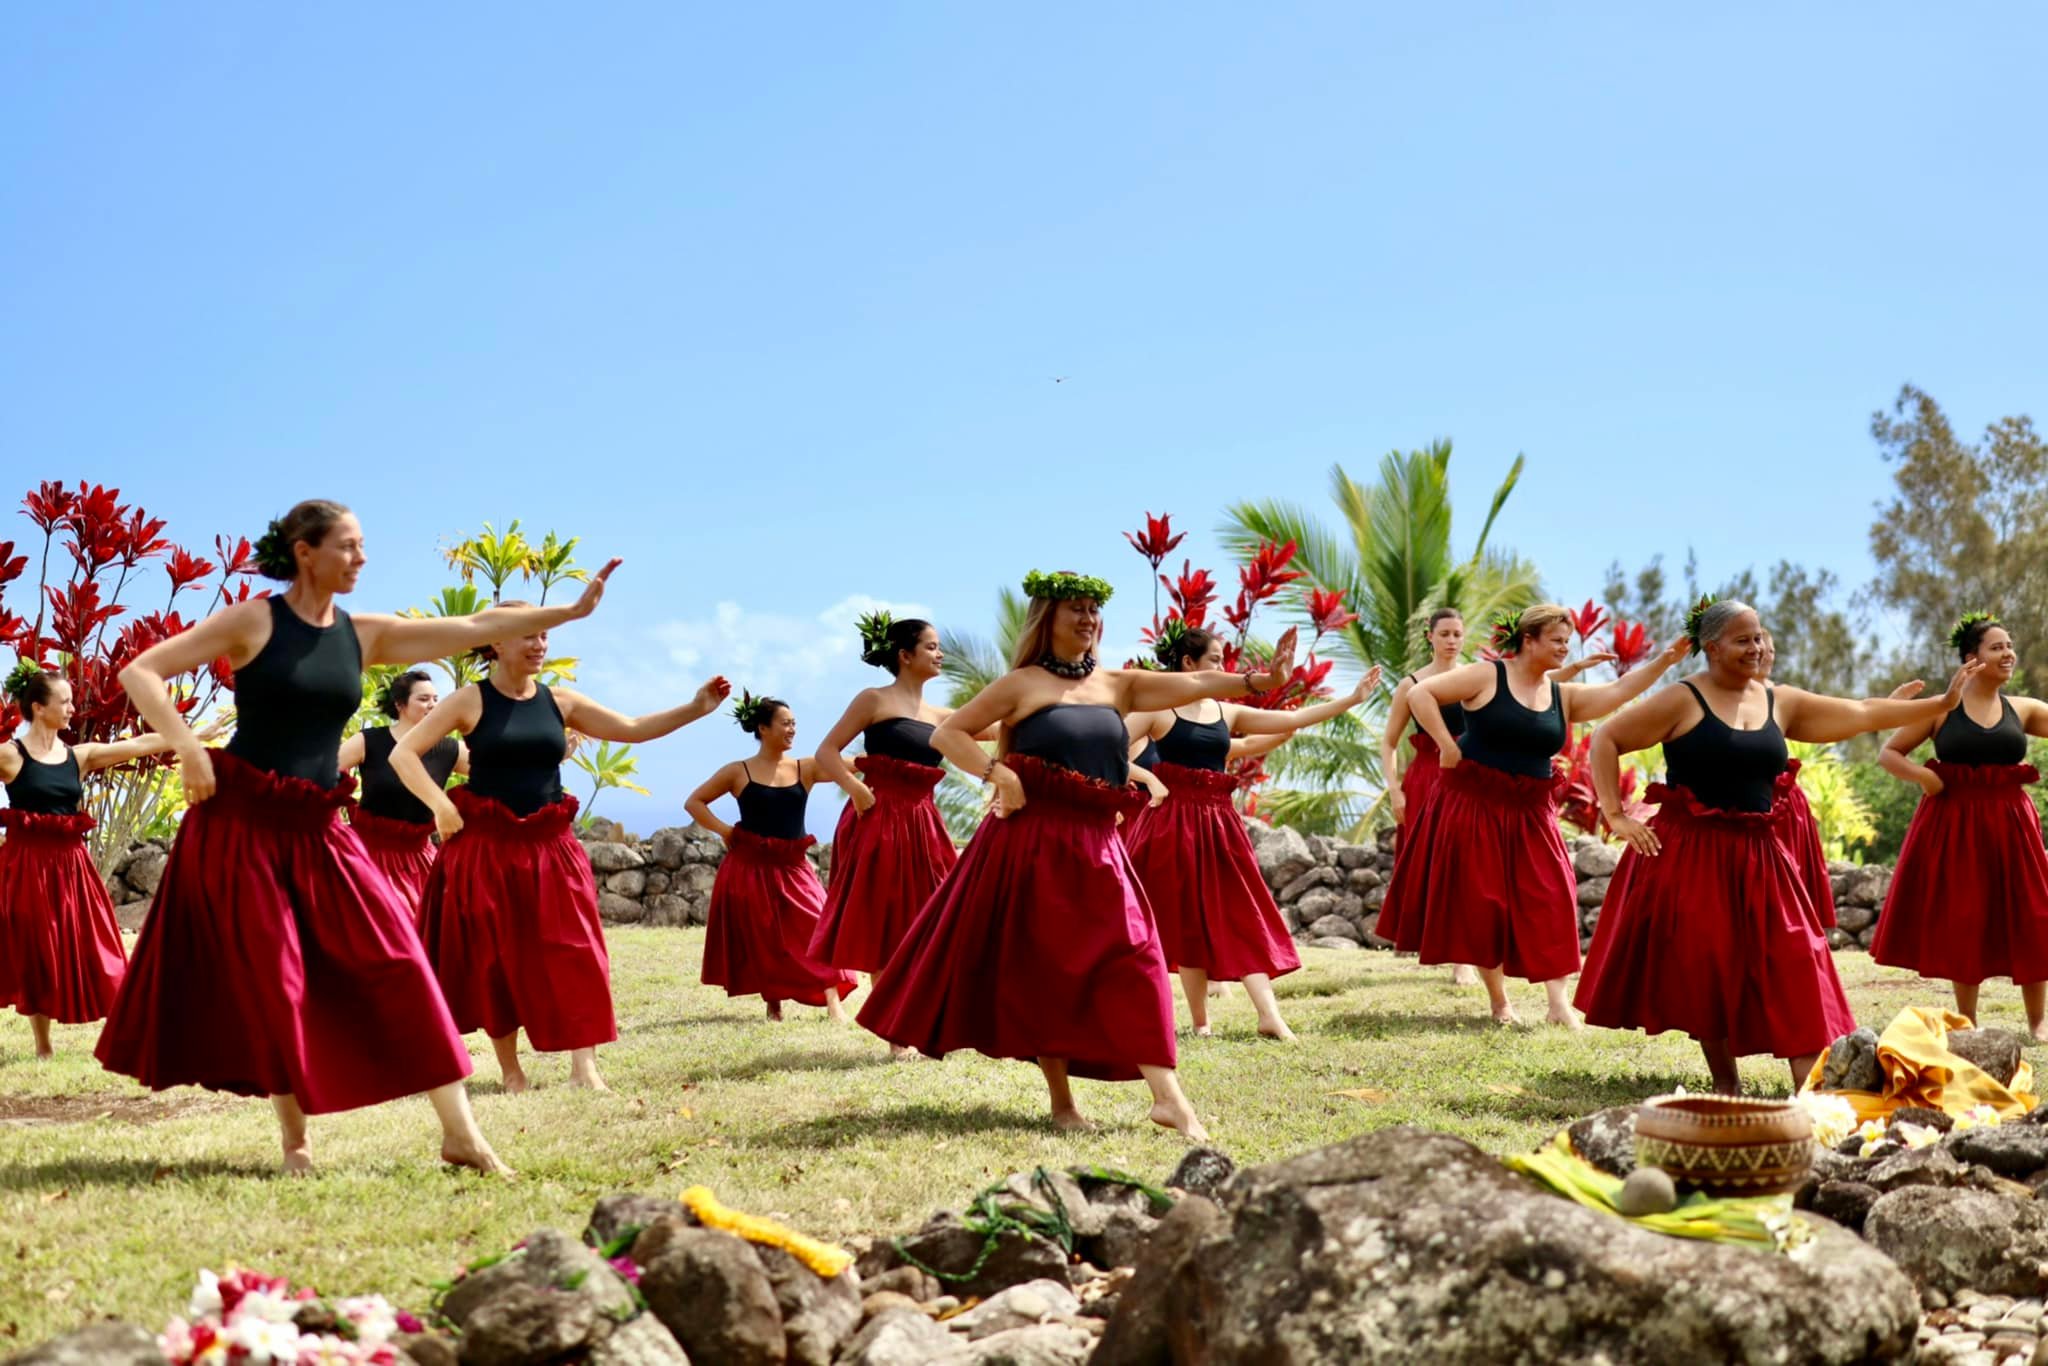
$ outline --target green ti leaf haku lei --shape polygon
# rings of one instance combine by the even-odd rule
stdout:
[[[1099,603],[1107,603],[1113,595],[1114,589],[1105,579],[1063,571],[1050,573],[1034,570],[1026,575],[1022,586],[1026,597],[1034,599],[1059,600],[1080,598],[1091,599]]]

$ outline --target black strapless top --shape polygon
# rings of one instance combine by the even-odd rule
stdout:
[[[942,755],[929,743],[936,727],[930,723],[906,717],[895,717],[877,721],[863,730],[863,746],[866,753],[935,768],[943,765]]]
[[[434,819],[429,809],[405,787],[389,763],[397,741],[389,726],[364,730],[364,757],[359,769],[359,800],[361,807],[372,815],[416,825],[431,826]],[[435,785],[445,788],[460,759],[459,744],[452,736],[443,738],[427,751],[421,762]]]
[[[1947,714],[1934,736],[1935,757],[1945,763],[1980,766],[2020,764],[2026,762],[2028,743],[2024,728],[2010,700],[2001,695],[2001,717],[1993,727],[1983,727],[1971,720],[1959,704]]]
[[[1156,742],[1157,756],[1161,761],[1192,769],[1220,772],[1226,768],[1231,740],[1228,724],[1222,716],[1212,722],[1193,722],[1175,712],[1175,721],[1167,733]]]
[[[522,700],[508,697],[486,677],[478,686],[482,697],[482,717],[467,739],[471,763],[469,789],[477,795],[494,799],[519,816],[528,816],[561,800],[560,767],[567,754],[565,726],[548,686],[537,684],[534,696]]]
[[[227,746],[228,753],[262,770],[332,788],[339,780],[338,752],[343,729],[362,704],[362,651],[349,614],[336,607],[332,625],[321,629],[304,622],[280,596],[269,597],[272,633],[257,655],[233,673],[236,729]]]
[[[1440,707],[1447,730],[1455,738],[1463,737],[1465,729],[1465,709],[1462,704],[1451,704]],[[1417,675],[1410,674],[1409,679],[1412,688],[1419,686],[1421,682]],[[1424,733],[1420,722],[1413,722],[1415,733],[1420,734]]]
[[[1533,710],[1520,703],[1509,689],[1506,664],[1496,660],[1496,687],[1493,696],[1483,708],[1466,710],[1466,726],[1459,746],[1464,758],[1506,772],[1528,777],[1547,778],[1553,775],[1552,757],[1565,748],[1566,728],[1558,685],[1550,682],[1550,704],[1542,710]]]
[[[23,741],[17,737],[13,742],[21,757],[21,769],[16,779],[5,785],[10,807],[28,813],[51,815],[73,815],[81,809],[83,791],[82,780],[74,749],[66,745],[63,758],[55,762],[40,762],[30,756]],[[37,908],[23,905],[20,909],[24,915]]]
[[[1724,811],[1769,812],[1773,804],[1775,783],[1789,759],[1785,738],[1775,719],[1775,690],[1767,688],[1767,721],[1756,730],[1737,729],[1720,720],[1691,681],[1682,682],[1704,712],[1701,720],[1693,729],[1663,744],[1667,782],[1689,790],[1704,806]]]
[[[1129,782],[1127,751],[1130,741],[1118,709],[1104,704],[1059,704],[1036,712],[1009,726],[1009,751],[1027,755],[1120,788]]]
[[[769,786],[755,781],[750,766],[743,764],[748,780],[736,798],[741,813],[738,827],[753,834],[776,839],[793,840],[805,837],[805,816],[808,792],[801,780],[791,785]]]

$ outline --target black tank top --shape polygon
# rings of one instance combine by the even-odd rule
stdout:
[[[559,768],[567,753],[565,727],[549,688],[537,682],[534,697],[518,701],[501,692],[488,677],[478,685],[482,700],[482,717],[467,738],[471,765],[469,787],[475,793],[498,801],[518,816],[527,816],[562,799]]]
[[[1947,714],[1934,736],[1935,757],[1944,762],[1962,765],[2009,765],[2025,763],[2028,749],[2027,735],[2010,700],[2001,695],[2001,717],[1994,726],[1987,728],[1971,721],[1960,704]]]
[[[1460,704],[1442,705],[1441,711],[1447,729],[1454,738],[1462,737],[1465,730],[1465,708]],[[1411,674],[1408,679],[1412,687],[1421,685],[1417,675]],[[1420,722],[1414,722],[1414,729],[1417,734],[1424,733]]]
[[[1127,762],[1150,771],[1155,769],[1162,760],[1156,740],[1148,739],[1144,748],[1136,758]]]
[[[1128,783],[1128,733],[1116,708],[1103,704],[1064,704],[1045,707],[1010,726],[1010,752],[1034,757],[1120,788]]]
[[[1725,811],[1768,812],[1773,804],[1775,779],[1786,767],[1789,752],[1782,732],[1775,719],[1775,691],[1767,687],[1767,721],[1756,730],[1737,729],[1720,720],[1691,681],[1682,682],[1704,712],[1701,721],[1688,732],[1663,743],[1667,781],[1691,792],[1704,806]]]
[[[338,753],[343,727],[362,705],[361,648],[349,614],[336,607],[333,624],[325,628],[309,625],[278,595],[269,598],[272,635],[254,658],[234,672],[235,731],[226,748],[230,754],[266,772],[303,779],[329,789],[339,781]]]
[[[1196,723],[1176,713],[1174,723],[1166,734],[1155,743],[1158,760],[1188,768],[1220,772],[1226,768],[1231,740],[1229,728],[1223,716],[1212,722]]]
[[[882,720],[867,726],[862,733],[866,753],[930,767],[942,767],[943,757],[930,743],[935,727],[930,723],[910,718],[897,717]]]
[[[1528,777],[1549,778],[1553,772],[1551,760],[1566,744],[1566,728],[1558,685],[1551,681],[1549,706],[1535,711],[1518,702],[1509,689],[1505,662],[1495,661],[1496,687],[1493,696],[1482,709],[1466,709],[1465,726],[1460,746],[1464,758],[1502,771]]]
[[[750,763],[742,765],[748,780],[737,796],[741,815],[737,826],[755,835],[785,840],[800,839],[805,835],[805,815],[808,791],[800,779],[791,785],[769,786],[755,781]]]
[[[21,757],[21,771],[14,781],[4,784],[10,806],[22,812],[51,815],[68,815],[78,813],[82,803],[82,782],[74,749],[66,745],[64,757],[55,763],[39,762],[30,756],[23,741],[17,737],[13,742]]]
[[[359,769],[360,803],[364,810],[384,818],[419,825],[433,825],[433,817],[427,806],[406,789],[390,765],[390,756],[397,742],[390,727],[380,727],[363,731],[364,757]],[[445,787],[459,760],[459,743],[451,736],[438,741],[423,757],[423,765],[436,786]]]

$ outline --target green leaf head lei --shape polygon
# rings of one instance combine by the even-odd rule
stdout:
[[[738,699],[732,705],[732,715],[739,726],[751,734],[773,700],[766,696],[758,697],[743,689]]]
[[[1701,637],[1704,615],[1717,599],[1711,593],[1701,597],[1687,613],[1684,622],[1684,630],[1694,654],[1699,656],[1704,651]]]
[[[1521,645],[1523,615],[1520,610],[1497,613],[1489,622],[1490,634],[1489,638],[1490,648],[1503,655],[1517,654]]]
[[[1106,604],[1113,595],[1113,587],[1102,578],[1063,571],[1050,573],[1034,570],[1026,575],[1022,587],[1027,598],[1054,601],[1081,598],[1090,599],[1100,604]]]
[[[889,634],[894,624],[893,615],[885,610],[878,609],[862,614],[856,623],[860,638],[864,657],[886,650],[889,644]]]
[[[6,694],[18,703],[23,703],[32,681],[47,671],[37,660],[23,656],[5,678],[4,689]]]
[[[1158,630],[1153,646],[1154,655],[1161,665],[1172,667],[1180,647],[1190,631],[1189,625],[1183,617],[1175,615],[1168,618]]]
[[[1949,646],[1960,653],[1964,652],[1964,644],[1978,626],[2001,625],[1995,614],[1982,611],[1972,611],[1964,614],[1956,621],[1948,636]]]

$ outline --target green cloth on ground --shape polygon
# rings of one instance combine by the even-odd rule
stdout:
[[[1683,1198],[1671,1212],[1630,1218],[1616,1208],[1624,1182],[1585,1161],[1572,1148],[1568,1131],[1562,1131],[1546,1146],[1531,1154],[1507,1156],[1501,1160],[1511,1169],[1534,1178],[1558,1194],[1587,1207],[1665,1235],[1785,1252],[1806,1236],[1807,1225],[1793,1214],[1791,1194],[1717,1199],[1698,1192]]]

